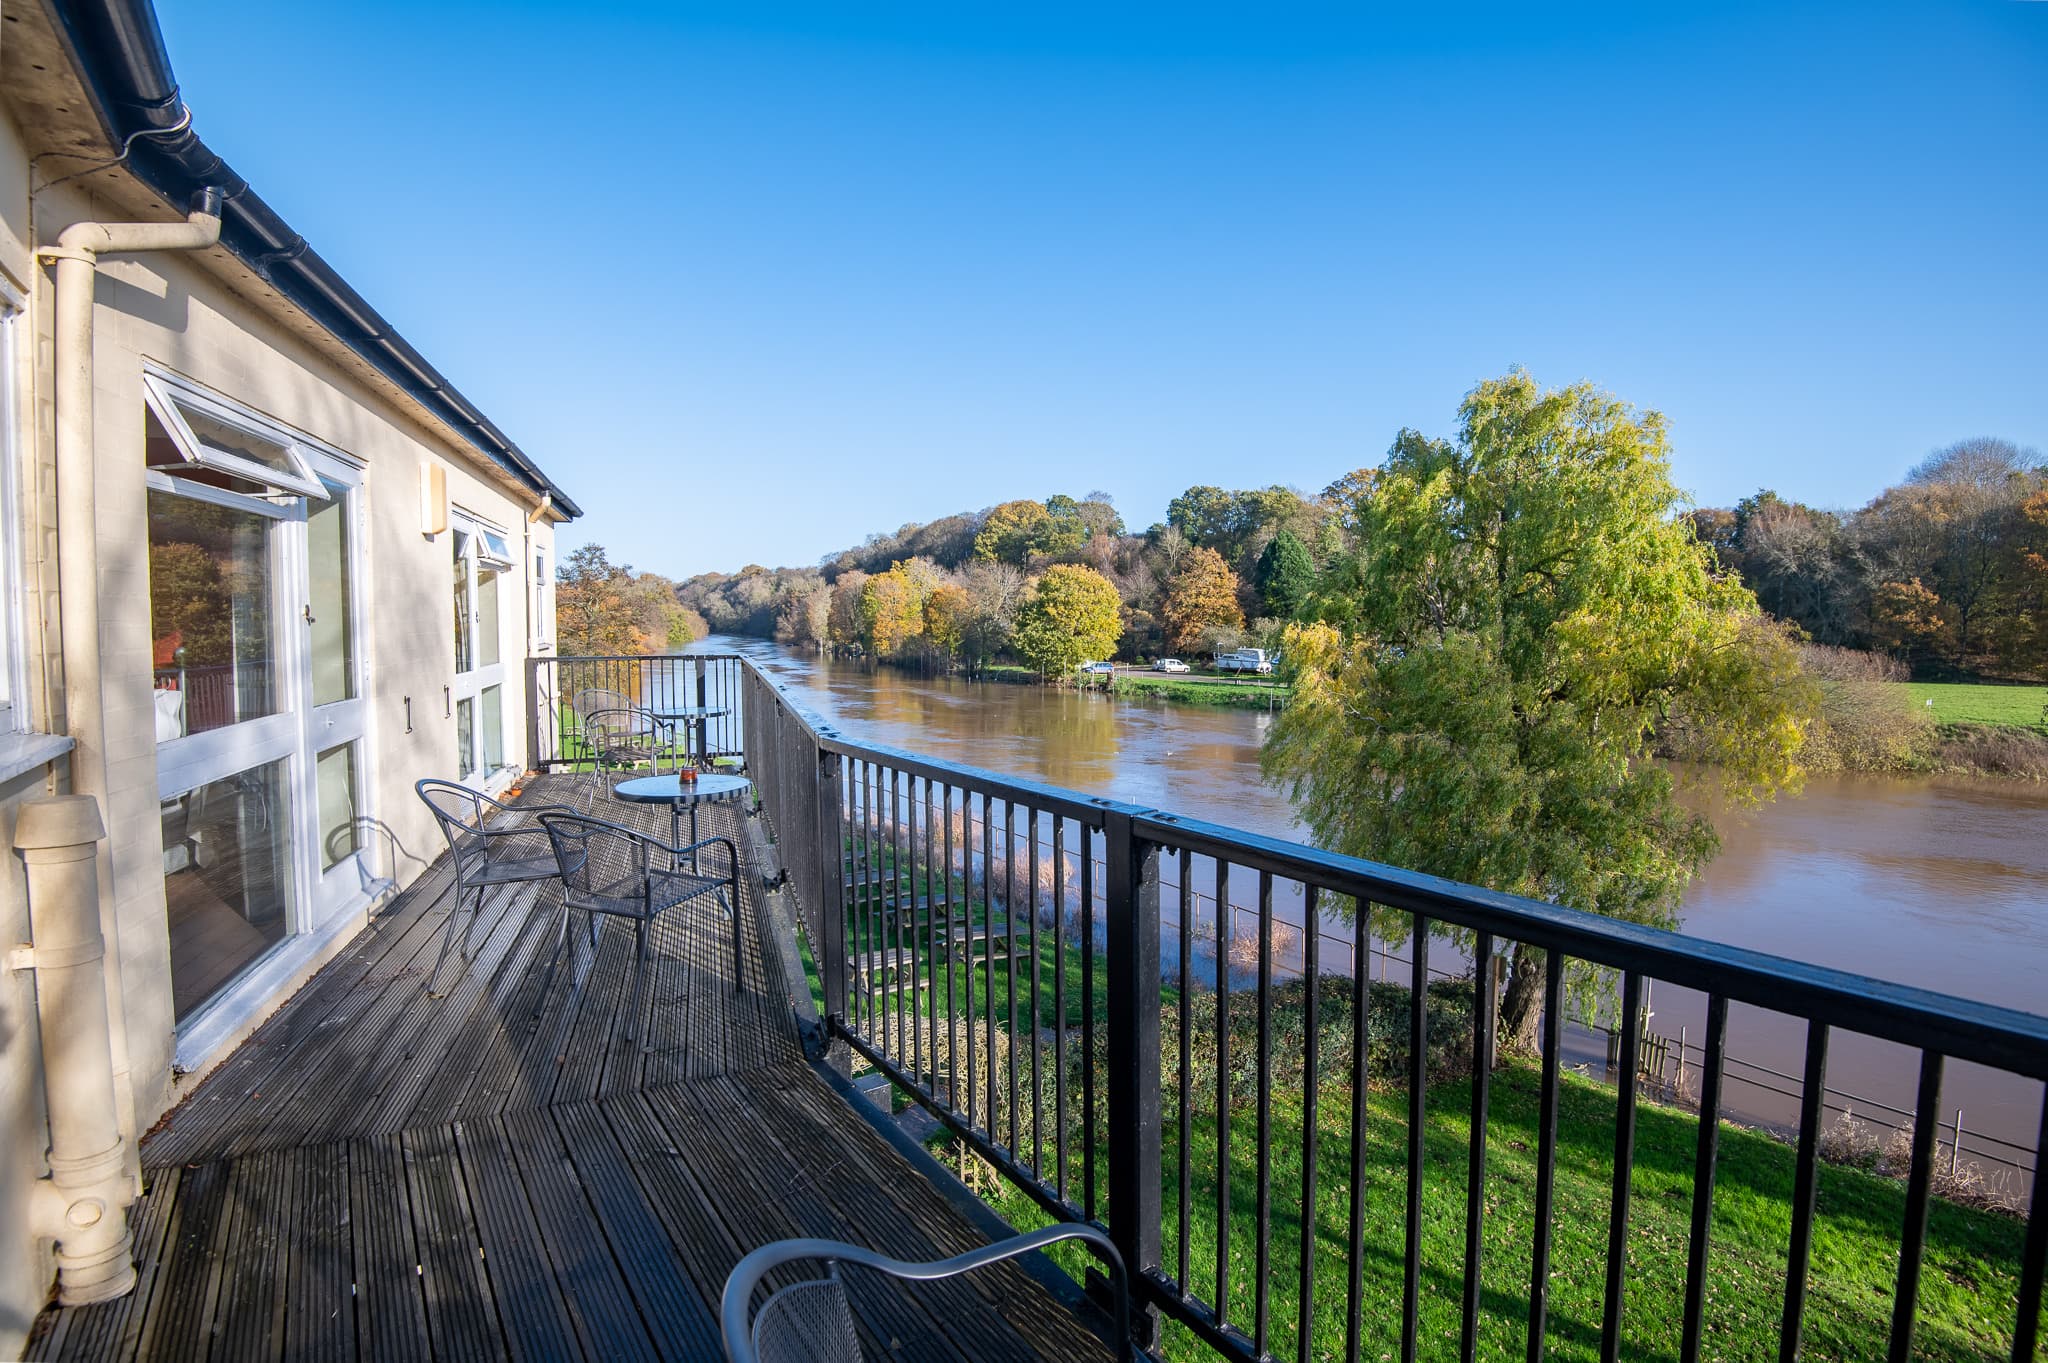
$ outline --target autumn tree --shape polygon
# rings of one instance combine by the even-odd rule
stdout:
[[[1281,529],[1268,543],[1258,560],[1255,576],[1255,587],[1266,614],[1278,619],[1292,619],[1315,586],[1316,567],[1307,547],[1291,530]]]
[[[856,569],[840,573],[832,584],[827,615],[827,635],[829,642],[842,649],[863,643],[862,598],[869,574]]]
[[[973,600],[965,587],[950,582],[936,587],[925,600],[923,608],[923,632],[933,647],[949,662],[957,657],[973,623]]]
[[[612,564],[604,547],[593,543],[578,547],[557,567],[556,600],[558,650],[565,656],[592,656],[630,654],[640,650],[630,567]]]
[[[1239,581],[1218,552],[1208,548],[1196,548],[1189,553],[1171,581],[1161,612],[1170,648],[1187,651],[1201,642],[1206,631],[1242,628],[1245,619],[1238,603]]]
[[[1081,662],[1111,656],[1122,631],[1117,593],[1113,585],[1099,573],[1082,565],[1063,564],[1050,567],[1038,580],[1019,613],[1014,643],[1020,654],[1044,675],[1070,674]]]
[[[922,603],[910,573],[899,563],[886,572],[869,577],[863,586],[859,600],[860,634],[863,643],[879,657],[893,656],[923,631]]]
[[[1023,565],[1031,553],[1042,545],[1054,527],[1053,517],[1044,504],[1026,499],[1002,503],[988,512],[974,541],[974,555],[977,559]]]
[[[1682,890],[1719,845],[1711,821],[1678,800],[1678,784],[1713,781],[1735,802],[1757,802],[1800,781],[1799,753],[1815,700],[1789,643],[1695,538],[1670,475],[1664,423],[1586,385],[1546,392],[1520,371],[1480,384],[1464,401],[1454,442],[1402,431],[1365,507],[1352,625],[1294,624],[1284,638],[1294,699],[1275,723],[1263,757],[1269,773],[1287,784],[1317,841],[1335,850],[1651,925],[1672,926]],[[1531,1042],[1542,1005],[1542,952],[1517,944],[1501,1018],[1507,1045]],[[1694,763],[1679,771],[1652,760],[1652,741],[1666,726],[1683,724]]]

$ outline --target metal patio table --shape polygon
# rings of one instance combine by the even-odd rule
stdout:
[[[654,708],[650,712],[664,722],[694,726],[697,739],[694,755],[701,761],[708,761],[708,721],[712,718],[723,717],[730,713],[729,707],[685,706],[684,707]]]
[[[671,807],[671,845],[681,845],[680,829],[683,813],[687,811],[689,818],[692,871],[698,870],[698,855],[694,846],[699,840],[697,809],[700,804],[730,802],[741,798],[751,787],[751,781],[745,777],[701,772],[695,781],[684,783],[677,773],[637,778],[619,783],[613,790],[614,797],[626,802],[655,804],[666,803]]]

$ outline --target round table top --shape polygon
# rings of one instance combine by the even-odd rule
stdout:
[[[629,802],[687,804],[734,799],[750,788],[751,782],[745,777],[701,772],[696,781],[685,784],[674,774],[643,777],[620,782],[613,790],[614,797]]]
[[[667,721],[694,720],[725,716],[730,712],[726,707],[686,707],[656,708],[651,711],[659,718]]]

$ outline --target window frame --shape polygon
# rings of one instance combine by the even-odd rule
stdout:
[[[20,460],[27,445],[22,438],[21,368],[25,358],[18,339],[27,317],[27,298],[4,277],[0,275],[0,733],[24,733],[33,731],[23,584],[24,574]]]
[[[280,496],[327,500],[325,489],[310,457],[313,453],[332,453],[273,419],[164,370],[148,366],[144,374],[145,399],[187,463],[272,488]],[[216,421],[281,447],[293,468],[287,472],[209,445],[195,434],[182,412],[186,406]]]

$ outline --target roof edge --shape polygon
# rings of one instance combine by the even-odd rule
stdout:
[[[150,0],[51,0],[51,8],[88,92],[117,145],[129,144],[128,169],[171,205],[186,203],[199,188],[219,187],[224,199],[220,244],[361,359],[454,430],[487,459],[551,502],[563,520],[579,517],[582,509],[528,456],[458,391],[191,129]]]

